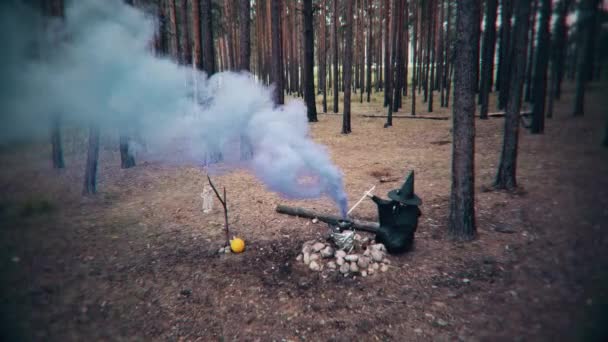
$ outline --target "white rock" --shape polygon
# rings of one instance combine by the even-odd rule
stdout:
[[[310,260],[313,261],[318,260],[320,259],[320,255],[316,253],[312,253],[310,256]]]
[[[364,251],[363,255],[366,256],[370,256],[371,250],[372,249],[368,248]]]
[[[369,243],[370,239],[367,237],[365,237],[361,239],[361,243],[364,245],[368,243]]]
[[[316,223],[315,224],[319,222],[318,217],[317,219],[316,217],[312,219],[312,223]]]
[[[364,269],[368,268],[370,262],[369,258],[363,256],[358,258],[357,264],[360,268]]]
[[[417,329],[414,329],[414,332],[418,334],[422,334],[423,332],[423,330],[419,328],[415,328]]]
[[[327,263],[327,267],[330,269],[336,269],[336,267],[337,267],[335,262],[333,261],[331,261]]]
[[[388,271],[388,265],[384,264],[383,264],[380,269],[383,273],[384,272]]]
[[[318,252],[322,250],[325,246],[325,244],[320,242],[318,242],[313,245],[312,244],[312,248],[314,252]]]
[[[347,263],[345,263],[341,265],[339,271],[343,274],[347,274],[349,272],[350,268],[349,264]]]
[[[343,266],[341,265],[345,264],[345,260],[342,258],[337,258],[336,260],[336,264],[340,266]]]
[[[385,264],[390,265],[391,263],[390,259],[389,259],[385,257],[382,262]]]
[[[231,253],[231,249],[230,247],[226,247],[224,250],[225,255],[226,254],[230,254]]]
[[[362,237],[360,234],[355,234],[354,236],[354,240],[357,241],[361,241]]]
[[[359,270],[359,269],[356,263],[355,262],[351,262],[353,263],[350,263],[350,271],[354,273],[354,272],[358,272]]]
[[[378,263],[374,262],[375,263],[371,263],[373,264],[371,265],[373,269],[377,271],[378,270],[380,269],[380,265]]]
[[[382,252],[385,252],[386,250],[385,246],[381,243],[377,243],[370,246],[371,248]]]
[[[374,249],[374,250],[371,251],[371,256],[373,260],[377,262],[381,262],[384,256],[382,252]]]
[[[304,254],[308,253],[309,255],[312,251],[312,247],[309,245],[305,245],[302,250],[303,255]]]
[[[314,271],[319,271],[321,268],[319,264],[315,261],[311,261],[309,265],[309,268]]]
[[[375,272],[376,271],[373,267],[369,267],[367,270],[367,271],[369,275],[373,275]]]
[[[303,254],[298,254],[297,258],[296,256],[296,261],[302,261],[303,259]]]
[[[349,254],[351,255],[346,255],[344,258],[345,260],[350,262],[355,261],[357,261],[359,257],[357,254]]]
[[[362,278],[363,277],[367,277],[367,272],[368,271],[365,270],[361,271]]]
[[[310,259],[310,254],[308,253],[304,253],[303,256],[303,260],[306,265],[308,265],[309,264],[311,260]]]
[[[225,250],[225,249],[226,248],[222,247],[218,250],[218,254],[223,254]]]
[[[329,258],[333,256],[335,251],[331,246],[328,246],[321,250],[321,256],[324,258]]]
[[[346,256],[346,252],[342,250],[339,250],[335,252],[336,259],[337,258],[344,258]]]

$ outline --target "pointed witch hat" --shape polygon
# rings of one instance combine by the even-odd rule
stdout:
[[[396,189],[392,190],[388,193],[388,197],[393,200],[400,202],[407,205],[413,205],[418,206],[422,204],[421,200],[414,192],[414,171],[410,171],[405,181],[400,189]]]

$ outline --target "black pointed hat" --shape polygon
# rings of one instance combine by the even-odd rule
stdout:
[[[410,171],[405,181],[400,189],[396,189],[392,190],[388,193],[388,197],[393,200],[400,202],[407,205],[413,205],[418,206],[422,204],[421,200],[414,192],[414,171]]]

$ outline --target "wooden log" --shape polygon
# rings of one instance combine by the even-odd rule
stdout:
[[[278,213],[307,218],[311,219],[316,218],[319,220],[329,224],[336,225],[343,219],[336,215],[325,214],[316,212],[299,207],[292,207],[283,205],[279,205],[275,208]],[[377,232],[379,228],[379,224],[376,222],[365,221],[354,219],[349,220],[352,224],[352,228],[357,230],[361,230],[373,233]]]

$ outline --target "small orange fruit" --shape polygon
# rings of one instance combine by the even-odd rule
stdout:
[[[245,243],[243,239],[234,237],[231,241],[230,239],[230,245],[232,252],[236,253],[240,253],[244,251],[245,249]]]

